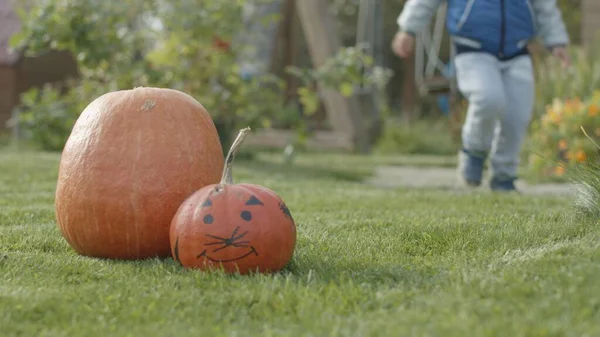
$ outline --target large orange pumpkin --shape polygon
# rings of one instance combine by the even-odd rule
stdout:
[[[250,184],[233,184],[231,173],[234,156],[249,128],[242,130],[229,151],[221,183],[206,186],[196,192],[183,202],[172,221],[170,235],[173,258],[184,266],[203,270],[221,268],[227,272],[237,272],[244,274],[251,272],[274,272],[283,268],[291,259],[294,251],[296,239],[296,226],[288,208],[281,198],[273,191],[263,186]]]
[[[170,256],[169,227],[172,219],[179,206],[192,193],[206,185],[218,183],[224,164],[223,153],[215,126],[210,116],[202,105],[189,95],[176,90],[156,88],[134,88],[105,94],[91,102],[78,118],[65,145],[60,163],[55,202],[57,222],[67,242],[80,254],[94,257],[124,259],[135,259]]]

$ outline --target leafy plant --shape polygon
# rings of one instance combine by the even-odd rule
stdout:
[[[73,125],[79,115],[92,100],[103,94],[102,85],[98,85],[95,81],[89,80],[75,85],[70,85],[67,90],[63,92],[62,88],[46,85],[39,89],[33,88],[21,95],[21,103],[19,107],[19,126],[27,140],[31,142],[33,146],[46,151],[58,151],[62,150]]]
[[[536,55],[534,59],[535,68],[536,92],[536,98],[534,116],[538,119],[546,113],[546,106],[556,98],[564,100],[574,97],[582,97],[588,95],[594,90],[600,87],[600,61],[596,56],[600,50],[600,40],[597,40],[593,45],[588,48],[573,46],[569,47],[569,53],[572,59],[572,67],[567,69],[563,69],[558,59],[546,54],[540,55]]]
[[[230,131],[245,126],[257,127],[268,125],[277,115],[282,105],[282,80],[270,75],[259,75],[248,79],[243,76],[238,65],[244,47],[244,43],[232,43],[233,33],[245,30],[241,19],[246,1],[217,1],[195,0],[173,2],[136,0],[122,2],[69,0],[57,2],[40,2],[27,11],[21,11],[23,26],[21,32],[13,37],[11,43],[15,48],[23,48],[28,56],[40,55],[50,50],[66,50],[76,56],[81,77],[78,81],[69,83],[65,96],[50,94],[59,90],[46,89],[40,98],[36,90],[24,94],[25,101],[32,104],[22,105],[20,123],[35,142],[51,142],[40,146],[47,149],[56,148],[67,136],[75,116],[95,97],[76,95],[87,87],[94,86],[99,93],[141,86],[167,87],[182,90],[199,100],[211,114],[221,134],[224,148],[229,147]],[[49,105],[54,100],[56,110],[65,114],[54,113],[52,119],[64,127],[60,128],[52,127],[52,135],[37,135],[50,130],[41,126],[48,122],[46,114],[37,112],[38,106]],[[39,98],[37,106],[32,102],[34,96]],[[277,18],[266,17],[267,23]]]
[[[225,150],[229,147],[232,136],[231,131],[247,126],[255,128],[268,127],[284,118],[302,134],[306,131],[306,116],[311,116],[318,109],[319,99],[316,88],[317,83],[338,90],[345,95],[354,94],[356,84],[383,88],[390,75],[389,71],[372,66],[372,60],[358,47],[344,48],[317,70],[294,68],[289,70],[302,79],[304,84],[298,91],[304,117],[294,118],[293,105],[284,106],[283,79],[271,74],[246,75],[240,65],[256,61],[255,47],[246,37],[258,38],[256,33],[250,32],[243,18],[248,5],[267,5],[274,0],[248,1],[189,0],[172,2],[161,0],[136,0],[116,2],[67,0],[58,2],[39,2],[25,11],[21,11],[23,29],[10,41],[14,47],[23,49],[31,57],[52,50],[66,50],[76,56],[81,76],[77,81],[69,83],[64,97],[52,94],[58,92],[48,88],[41,97],[36,90],[24,95],[30,97],[29,104],[22,106],[21,124],[35,142],[51,142],[40,146],[47,149],[57,148],[66,137],[74,119],[81,111],[82,102],[90,102],[94,97],[79,95],[80,102],[75,102],[83,87],[95,86],[97,93],[143,86],[169,87],[183,91],[193,96],[205,106],[215,121]],[[48,114],[38,112],[32,97],[37,97],[39,107],[48,106],[53,99],[64,114],[54,114],[52,118],[64,127],[50,129],[42,127]],[[279,16],[267,13],[255,20],[263,24],[273,24]],[[52,135],[35,135],[41,132],[52,132]]]
[[[341,49],[318,68],[310,68],[288,67],[286,71],[299,79],[301,84],[297,90],[300,102],[303,108],[304,123],[298,126],[299,137],[298,141],[301,145],[309,132],[306,126],[306,119],[316,113],[320,105],[319,87],[335,90],[345,97],[349,97],[357,94],[363,90],[373,93],[379,97],[385,88],[393,73],[390,69],[374,65],[372,57],[366,54],[362,45],[358,45]]]
[[[532,125],[531,146],[532,153],[529,158],[529,168],[536,174],[541,176],[562,177],[569,168],[589,162],[594,162],[600,160],[600,150],[586,138],[585,134],[580,131],[582,127],[591,131],[595,137],[600,137],[600,91],[596,91],[591,98],[584,100],[577,98],[565,100],[555,99],[551,105],[547,105],[545,114]]]
[[[146,57],[153,65],[168,75],[157,83],[162,86],[176,88],[190,94],[200,101],[209,111],[213,117],[221,134],[224,150],[228,150],[232,136],[231,132],[246,126],[256,127],[267,127],[278,117],[283,106],[283,81],[274,75],[264,74],[248,77],[244,76],[240,64],[246,60],[250,46],[236,39],[236,34],[245,30],[242,18],[245,5],[251,1],[218,1],[192,0],[162,3],[160,19],[164,28],[156,33],[157,45]],[[269,15],[259,18],[266,25],[274,23],[279,17]],[[260,0],[259,4],[268,4],[274,0]]]

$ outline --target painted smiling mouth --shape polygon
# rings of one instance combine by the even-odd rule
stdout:
[[[208,255],[209,253],[207,248],[195,257],[198,259],[203,257],[213,262],[230,262],[239,260],[254,254],[255,256],[259,255],[257,251],[253,246],[249,245],[250,241],[239,241],[249,232],[247,231],[241,234],[237,234],[240,228],[238,225],[229,238],[225,238],[207,234],[206,236],[216,240],[212,242],[206,243],[205,246],[219,246],[211,251],[211,254],[227,248],[247,248],[250,250],[238,257],[229,259],[217,259]],[[178,242],[179,238],[177,238],[174,250],[176,260],[180,261],[179,256]]]
[[[253,254],[257,256],[258,256],[258,252],[256,250],[253,246],[250,246],[250,251],[243,255],[235,258],[229,259],[215,259],[209,256],[206,249],[201,254],[197,255],[197,259],[198,258],[204,257],[213,262],[220,262],[220,263],[237,261]]]
[[[239,260],[248,256],[254,254],[258,257],[258,253],[254,247],[249,245],[250,241],[239,241],[249,232],[247,231],[241,234],[237,234],[240,228],[238,225],[233,232],[230,237],[226,238],[216,236],[208,234],[205,235],[217,241],[206,243],[205,246],[221,246],[211,251],[214,253],[229,247],[238,248],[250,248],[250,251],[239,257],[231,259],[214,259],[208,255],[208,249],[206,249],[201,253],[197,255],[197,259],[203,257],[204,257],[214,262],[229,262]]]

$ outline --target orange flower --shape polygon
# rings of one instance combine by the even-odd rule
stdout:
[[[574,98],[576,99],[566,100],[564,106],[564,113],[567,115],[571,115],[575,113],[580,107],[581,106],[581,102],[579,98]]]
[[[571,101],[567,100],[566,99],[564,106],[563,111],[565,115],[568,115],[572,114],[573,110],[573,105]]]
[[[581,150],[578,150],[575,156],[576,161],[580,163],[585,161],[587,158],[585,151]]]
[[[556,166],[554,171],[555,175],[560,176],[564,175],[565,171],[565,168],[562,166]]]
[[[595,104],[591,104],[588,108],[588,115],[594,117],[592,116],[597,116],[600,112],[600,107]]]
[[[563,140],[560,140],[558,144],[558,148],[561,150],[566,150],[568,146],[567,147],[567,143],[566,140],[562,139]]]
[[[550,111],[549,114],[549,118],[550,122],[555,123],[553,124],[558,124],[561,122],[562,118],[560,114],[552,111]]]

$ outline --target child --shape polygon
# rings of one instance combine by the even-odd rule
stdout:
[[[432,16],[443,1],[447,1],[447,28],[452,38],[456,50],[455,65],[458,88],[470,103],[462,131],[462,149],[459,154],[459,175],[469,186],[477,186],[481,184],[484,162],[489,155],[491,159],[491,189],[498,191],[514,191],[521,147],[532,115],[535,92],[532,61],[528,54],[527,43],[539,34],[547,48],[562,61],[563,68],[570,64],[566,49],[569,39],[556,0],[407,0],[398,20],[400,29],[391,45],[393,50],[399,57],[407,57],[413,52],[415,35],[428,25]]]

